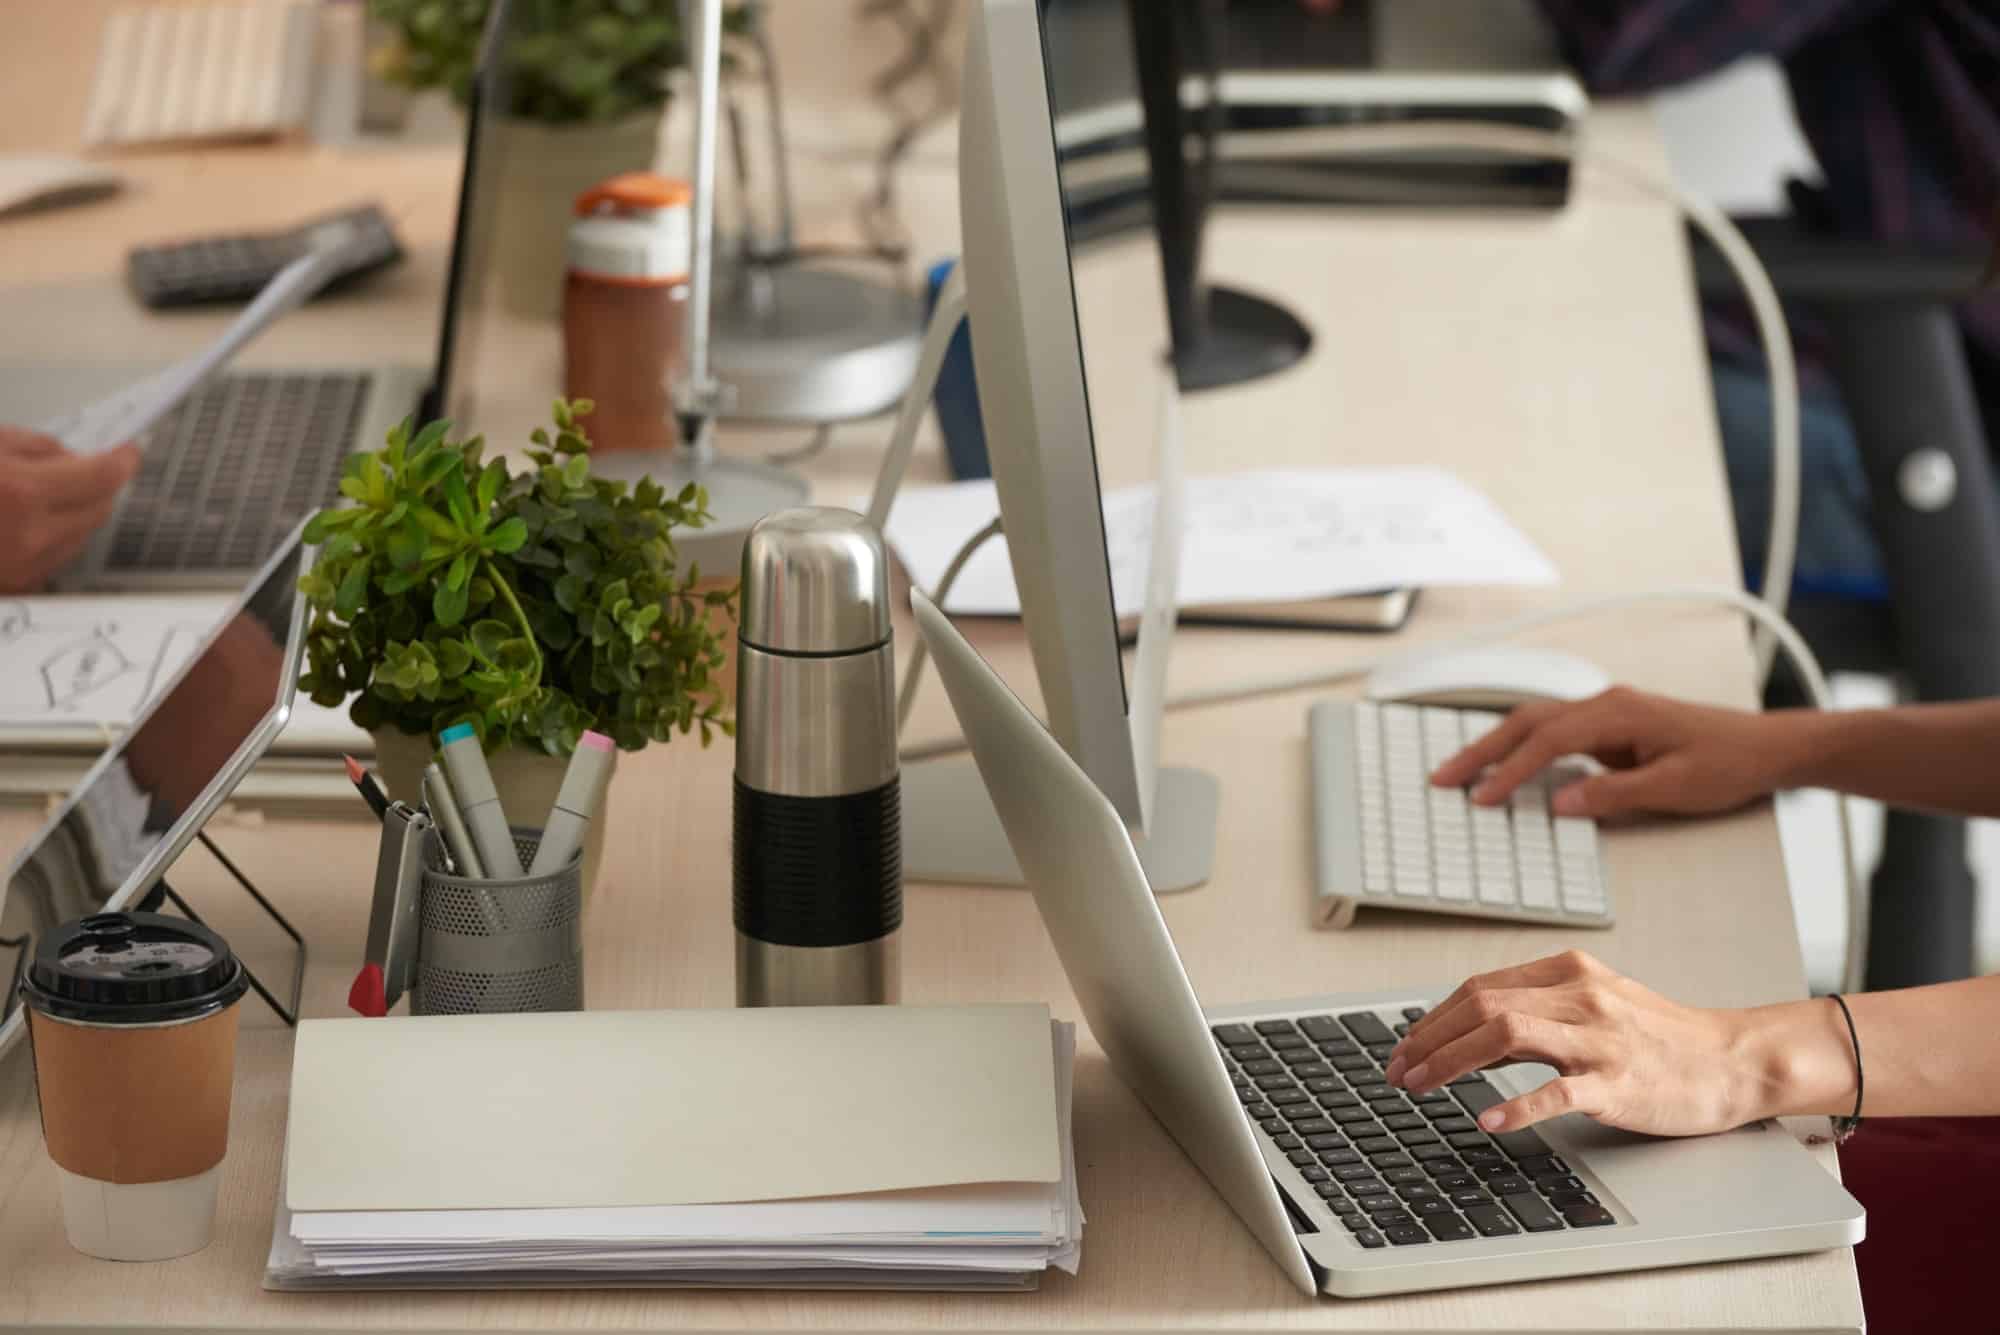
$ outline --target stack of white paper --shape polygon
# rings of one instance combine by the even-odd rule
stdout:
[[[1554,583],[1556,568],[1487,498],[1452,474],[1432,468],[1354,468],[1262,471],[1187,479],[1178,600],[1188,608],[1296,603],[1402,587]],[[885,524],[885,536],[918,587],[934,590],[960,547],[1000,512],[993,482],[984,480],[902,490]],[[1103,498],[1105,533],[1117,613],[1134,616],[1144,609],[1156,489],[1149,484],[1110,491]],[[949,612],[968,615],[1019,616],[1020,605],[1004,537],[988,542],[965,565],[943,607]]]
[[[1083,1224],[1071,1138],[1073,1026],[1051,1023],[1041,1006],[675,1012],[312,1022],[301,1027],[285,1174],[265,1280],[274,1289],[683,1286],[970,1289],[1032,1288],[1050,1265],[1075,1273]],[[442,1095],[471,1068],[511,1047],[513,1061],[478,1088]],[[405,1101],[388,1093],[424,1061],[441,1068]],[[728,1059],[707,1080],[687,1078],[719,1055]],[[456,1149],[431,1140],[457,1123]],[[531,1075],[544,1056],[557,1068]],[[871,1181],[894,1189],[853,1190]]]

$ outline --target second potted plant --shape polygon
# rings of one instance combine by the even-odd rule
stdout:
[[[499,273],[501,297],[515,313],[552,319],[559,310],[564,237],[576,197],[605,178],[655,166],[672,75],[687,64],[679,0],[514,0],[500,55],[504,95],[489,126],[476,189],[493,228],[491,265]],[[491,0],[371,0],[371,14],[394,35],[375,62],[377,75],[414,89],[444,89],[462,108],[468,98]],[[733,32],[745,21],[734,6],[725,21]]]
[[[305,530],[318,555],[299,585],[312,610],[301,690],[324,706],[348,701],[351,719],[376,738],[378,766],[391,797],[413,802],[437,733],[461,721],[474,725],[485,745],[503,804],[515,825],[537,825],[558,789],[567,757],[583,731],[595,728],[629,751],[692,732],[706,742],[733,729],[725,708],[726,635],[714,622],[733,608],[734,588],[696,591],[697,570],[680,565],[672,534],[707,522],[706,496],[692,485],[672,497],[650,479],[631,487],[590,475],[588,439],[577,421],[590,404],[556,402],[553,429],[533,432],[530,471],[515,473],[500,458],[486,459],[482,439],[453,439],[449,422],[392,429],[382,449],[350,456],[340,488],[349,503],[316,513]],[[586,893],[594,879],[607,820],[593,821],[585,854]]]

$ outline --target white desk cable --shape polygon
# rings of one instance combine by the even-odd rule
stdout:
[[[1834,706],[1830,688],[1816,656],[1795,629],[1766,601],[1739,589],[1691,587],[1589,597],[1558,607],[1526,613],[1464,634],[1332,667],[1182,692],[1169,696],[1165,707],[1173,711],[1329,687],[1360,678],[1403,660],[1488,646],[1552,625],[1637,606],[1676,603],[1720,605],[1743,612],[1783,653],[1798,673],[1814,708],[1829,712]],[[1849,925],[1842,969],[1842,990],[1859,991],[1864,984],[1869,906],[1868,884],[1856,868],[1847,798],[1836,794],[1836,810]],[[952,584],[975,551],[1001,530],[997,518],[962,546],[946,570],[934,599],[942,607]],[[905,727],[928,659],[920,639],[911,655],[898,700],[899,732]],[[963,739],[950,739],[904,748],[899,759],[905,766],[965,751]]]
[[[941,608],[964,567],[982,546],[1002,531],[1002,520],[997,516],[962,545],[944,571],[932,596],[934,602]],[[899,738],[906,729],[927,664],[927,642],[919,635],[912,647],[897,701],[897,725]]]
[[[1795,353],[1779,298],[1756,254],[1735,224],[1705,199],[1684,190],[1670,178],[1595,150],[1579,154],[1571,137],[1557,133],[1466,122],[1433,122],[1417,125],[1344,127],[1331,147],[1323,135],[1313,138],[1314,151],[1365,154],[1391,149],[1481,149],[1554,158],[1589,165],[1671,203],[1718,248],[1745,293],[1767,363],[1771,389],[1772,502],[1762,592],[1772,609],[1784,616],[1795,566],[1801,486],[1800,411]],[[910,389],[903,400],[866,515],[881,532],[914,450],[917,432],[951,340],[966,315],[967,301],[963,265],[957,265],[941,286]],[[1760,629],[1753,637],[1760,690],[1777,652],[1774,637]]]
[[[913,377],[901,404],[878,473],[865,518],[880,533],[886,535],[886,522],[914,451],[919,426],[929,406],[951,343],[968,312],[966,279],[963,264],[955,264],[939,288]]]
[[[1585,161],[1671,202],[1718,248],[1746,293],[1769,366],[1773,463],[1772,515],[1762,599],[1732,588],[1684,589],[1601,596],[1515,618],[1466,636],[1333,669],[1233,686],[1221,686],[1169,697],[1169,710],[1329,685],[1358,677],[1397,659],[1502,640],[1537,628],[1630,605],[1657,602],[1710,602],[1737,608],[1751,618],[1760,691],[1780,647],[1798,671],[1816,708],[1831,709],[1831,695],[1817,659],[1784,617],[1795,559],[1800,491],[1799,407],[1795,356],[1779,299],[1754,251],[1727,216],[1670,180],[1641,167],[1594,152],[1580,159],[1568,136],[1478,124],[1438,122],[1420,126],[1360,127],[1342,133],[1343,145],[1365,152],[1388,147],[1483,148]],[[871,497],[867,518],[881,531],[914,449],[916,432],[951,340],[966,312],[963,266],[956,266],[940,289],[913,383],[901,409]],[[1850,991],[1860,988],[1866,952],[1868,891],[1854,864],[1848,809],[1844,797],[1836,803],[1850,919],[1842,985]],[[999,531],[998,518],[960,547],[932,596],[942,608],[952,584],[975,551]],[[927,660],[921,642],[913,651],[898,698],[899,731],[911,712]],[[906,765],[965,750],[962,739],[906,748],[900,757]]]
[[[1771,394],[1772,501],[1762,595],[1780,617],[1786,612],[1795,563],[1801,491],[1800,407],[1795,352],[1780,300],[1753,248],[1727,215],[1668,176],[1588,146],[1580,151],[1572,135],[1473,122],[1435,121],[1411,124],[1344,126],[1335,131],[1316,129],[1300,148],[1322,157],[1342,155],[1367,156],[1386,151],[1419,150],[1444,151],[1472,149],[1561,160],[1596,169],[1670,203],[1713,244],[1729,266],[1748,303],[1767,364]],[[1774,637],[1761,629],[1754,637],[1760,689],[1777,652]]]

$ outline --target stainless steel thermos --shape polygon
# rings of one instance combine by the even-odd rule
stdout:
[[[886,560],[880,537],[861,516],[838,508],[802,508],[772,513],[750,530],[743,554],[739,639],[733,854],[738,1004],[747,1006],[894,1003],[900,990],[896,943],[902,915],[899,781],[894,693],[894,661]]]

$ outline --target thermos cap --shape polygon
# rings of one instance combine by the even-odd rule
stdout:
[[[240,998],[249,986],[246,971],[225,941],[213,931],[191,921],[150,913],[106,913],[85,917],[42,936],[22,987],[26,999],[39,1010],[60,1018],[108,1024],[146,1024],[189,1019],[224,1008]]]
[[[806,507],[774,512],[757,523],[747,536],[743,556],[739,636],[744,643],[770,653],[811,655],[863,652],[885,644],[892,634],[886,555],[879,535],[860,514],[839,508]]]

